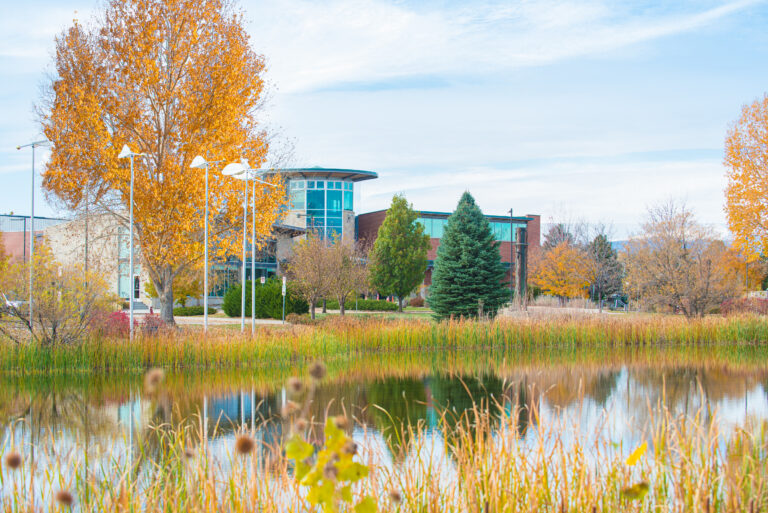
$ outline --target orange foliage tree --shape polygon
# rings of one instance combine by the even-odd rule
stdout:
[[[531,271],[531,282],[544,292],[558,297],[562,300],[575,297],[586,297],[592,274],[590,263],[588,257],[581,248],[564,240],[549,250],[538,256]]]
[[[726,190],[726,212],[730,229],[734,236],[734,242],[744,255],[768,255],[768,205],[765,200],[768,189],[768,104],[768,94],[743,108],[740,118],[728,131],[725,143],[725,164],[729,169],[727,173],[728,182]]]
[[[129,202],[130,170],[128,159],[116,159],[123,144],[149,157],[135,160],[135,232],[141,261],[160,297],[162,319],[173,323],[173,278],[192,268],[199,268],[202,257],[205,190],[203,170],[188,168],[193,158],[200,153],[210,161],[248,158],[252,166],[261,166],[268,152],[267,137],[256,120],[263,89],[264,58],[251,50],[242,15],[227,0],[110,0],[101,15],[88,27],[76,22],[56,39],[55,75],[39,109],[46,137],[55,144],[44,175],[44,186],[49,195],[73,210],[87,200],[94,211],[108,212],[127,227]],[[211,169],[209,177],[212,258],[241,253],[243,184]],[[285,195],[280,178],[274,178],[276,189],[258,184],[255,197],[257,214],[256,240],[266,239]]]

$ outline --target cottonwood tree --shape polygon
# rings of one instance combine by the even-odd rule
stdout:
[[[163,320],[173,323],[173,279],[202,260],[205,187],[202,170],[188,168],[194,156],[201,154],[211,161],[247,158],[255,168],[264,162],[269,146],[256,118],[262,99],[264,58],[252,51],[242,16],[227,0],[111,0],[88,27],[76,22],[56,39],[55,71],[39,109],[43,131],[54,146],[44,173],[43,185],[48,193],[73,209],[87,204],[89,211],[110,213],[120,224],[128,225],[130,170],[128,159],[116,159],[123,144],[149,156],[135,160],[135,233],[143,265],[158,292]],[[242,183],[210,170],[211,258],[241,253]],[[259,184],[254,192],[257,212],[255,240],[266,240],[285,193],[278,177],[275,189]]]
[[[725,157],[724,162],[727,167],[726,212],[730,230],[734,237],[734,243],[741,252],[748,256],[768,255],[768,205],[765,200],[768,186],[768,94],[743,108],[741,115],[728,131],[725,142]]]
[[[368,283],[368,271],[366,263],[366,256],[361,249],[353,242],[338,240],[326,246],[327,257],[323,257],[328,264],[329,273],[328,295],[338,300],[341,316],[345,315],[345,302],[350,295],[366,288]]]
[[[536,262],[531,270],[531,279],[532,283],[546,293],[557,296],[562,306],[567,298],[586,297],[592,274],[591,262],[585,251],[581,248],[565,240],[549,250],[544,252]]]
[[[300,241],[293,246],[293,253],[286,267],[287,273],[290,278],[297,293],[306,300],[310,307],[311,318],[315,319],[316,306],[320,300],[330,293],[331,283],[332,264],[330,260],[329,243],[326,239],[321,239],[310,231],[304,240]]]
[[[501,262],[501,256],[489,223],[471,195],[466,191],[462,196],[454,213],[449,217],[437,254],[428,301],[437,318],[455,316],[476,317],[481,309],[485,315],[495,316],[499,308],[509,300],[508,288],[503,283],[505,270]]]
[[[430,247],[430,236],[424,232],[424,226],[417,222],[418,214],[402,195],[395,195],[379,230],[371,252],[370,267],[371,284],[381,294],[388,296],[393,295],[398,298],[398,311],[403,312],[403,301],[423,282],[427,266],[427,253]]]
[[[690,317],[703,315],[729,298],[734,296],[739,289],[739,285],[734,275],[723,262],[727,248],[722,241],[717,240],[712,230],[696,221],[692,212],[685,207],[671,202],[650,209],[640,235],[629,240],[622,255],[626,270],[626,284],[629,291],[650,307],[668,309]]]
[[[86,335],[96,314],[101,311],[107,311],[114,304],[115,298],[108,295],[106,284],[99,274],[86,272],[81,264],[63,266],[57,263],[48,245],[44,243],[37,246],[33,259],[34,269],[34,300],[33,319],[29,317],[28,304],[24,303],[18,306],[0,303],[4,314],[10,320],[0,323],[0,333],[18,344],[28,341],[31,335],[34,342],[42,346],[51,346],[78,342]],[[10,299],[26,298],[29,290],[30,262],[17,261],[9,263],[0,275],[0,290]]]

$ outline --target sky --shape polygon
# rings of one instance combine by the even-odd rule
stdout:
[[[524,0],[493,1],[273,0],[241,0],[254,50],[266,56],[269,96],[261,120],[282,147],[293,147],[290,165],[351,168],[377,171],[379,179],[362,183],[357,213],[386,209],[395,193],[404,193],[417,210],[453,211],[462,192],[468,189],[486,214],[541,214],[544,221],[575,220],[612,225],[615,240],[636,234],[648,207],[671,199],[684,202],[700,219],[725,235],[723,143],[729,125],[738,118],[742,106],[768,93],[768,0],[682,0],[673,2]],[[30,213],[31,151],[15,147],[41,137],[33,108],[52,69],[53,38],[76,18],[87,21],[100,5],[95,0],[35,0],[19,2],[0,1],[0,213]],[[65,215],[46,203],[43,192],[36,190],[36,215]],[[38,149],[36,185],[48,152]]]

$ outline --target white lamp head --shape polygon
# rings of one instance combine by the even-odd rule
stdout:
[[[118,159],[121,159],[129,157],[132,153],[128,146],[124,144],[118,156]]]
[[[206,167],[208,163],[203,157],[198,155],[198,156],[194,157],[190,165],[190,168],[197,169],[203,168]]]
[[[241,163],[231,163],[226,166],[222,170],[222,174],[226,176],[236,176],[244,173],[246,169]]]

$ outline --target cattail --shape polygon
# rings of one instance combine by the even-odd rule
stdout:
[[[243,455],[250,454],[253,450],[255,446],[254,440],[250,437],[246,435],[239,435],[236,439],[235,444],[235,448],[237,452]]]
[[[292,377],[287,380],[287,387],[290,393],[297,395],[301,394],[303,390],[303,385],[302,381],[295,377]]]
[[[324,364],[318,361],[313,363],[309,368],[309,373],[312,378],[318,381],[323,379],[326,374],[326,368]]]
[[[343,446],[341,450],[344,453],[350,455],[355,455],[357,452],[357,445],[354,441],[350,440],[347,440]]]
[[[389,493],[390,500],[395,504],[399,504],[402,500],[402,496],[399,492],[395,490],[391,490]]]
[[[12,469],[17,469],[21,466],[23,459],[20,453],[16,451],[10,451],[5,457],[5,465]]]
[[[326,480],[335,480],[338,475],[338,469],[335,464],[331,460],[323,467],[323,478]]]
[[[165,375],[163,370],[159,368],[153,368],[146,372],[144,384],[145,384],[145,390],[149,393],[154,393],[159,385],[163,382]]]
[[[195,454],[195,452],[194,450],[190,448],[186,448],[184,451],[184,455],[185,459],[190,459],[194,458]]]
[[[58,490],[55,495],[55,500],[60,504],[64,506],[71,507],[74,502],[74,498],[72,494],[68,491],[64,490]]]
[[[342,415],[338,415],[333,419],[335,426],[339,429],[343,430],[347,428],[349,424],[349,422],[346,416]]]
[[[296,431],[301,432],[307,431],[306,430],[308,426],[308,422],[307,420],[303,418],[299,418],[295,423],[295,427]]]
[[[290,416],[299,411],[300,407],[298,403],[288,400],[281,410],[281,415],[285,418]]]

